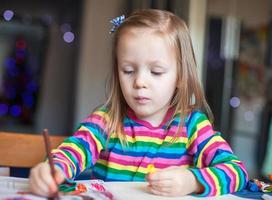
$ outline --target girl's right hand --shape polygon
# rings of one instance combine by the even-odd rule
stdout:
[[[42,162],[37,165],[31,169],[29,179],[30,191],[35,194],[42,196],[48,197],[52,197],[58,190],[58,185],[62,183],[64,181],[65,177],[63,173],[59,168],[55,167],[55,171],[56,171],[54,179],[53,177],[52,177],[49,164],[45,162]]]

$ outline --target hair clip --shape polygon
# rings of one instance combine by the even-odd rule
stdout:
[[[120,15],[122,16],[119,16],[111,20],[110,23],[114,24],[113,25],[113,26],[110,31],[110,34],[115,32],[117,29],[123,22],[125,18],[125,15]]]

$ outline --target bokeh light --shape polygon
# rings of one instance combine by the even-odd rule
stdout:
[[[10,114],[15,117],[21,116],[20,115],[22,111],[20,106],[18,105],[14,105],[12,106],[11,106],[10,110]]]
[[[246,121],[250,122],[254,120],[254,113],[252,111],[248,111],[244,113],[244,117]]]
[[[230,100],[230,105],[234,108],[235,108],[239,107],[240,103],[240,98],[236,97],[232,97]]]
[[[70,43],[74,41],[75,37],[74,33],[73,33],[69,31],[67,32],[65,32],[63,36],[63,38],[66,43]]]
[[[11,10],[5,10],[3,14],[3,18],[7,21],[9,21],[13,18],[14,14],[15,13]]]

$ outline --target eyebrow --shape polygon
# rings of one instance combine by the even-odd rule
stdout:
[[[164,66],[168,66],[167,64],[161,61],[151,61],[147,63],[149,64],[148,65],[154,68],[159,68],[163,69],[167,68]],[[118,62],[122,68],[123,65],[129,64],[131,67],[138,67],[137,64],[136,65],[134,61],[124,60],[120,61],[122,62]]]
[[[154,61],[150,62],[151,66],[153,66],[157,68],[163,68],[164,70],[165,66],[169,66],[165,63],[160,61],[159,62],[157,61]]]

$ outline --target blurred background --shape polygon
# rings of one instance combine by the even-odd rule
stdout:
[[[79,122],[83,119],[96,107],[104,102],[106,81],[111,65],[111,48],[112,36],[108,33],[111,28],[110,20],[122,14],[127,15],[136,9],[147,8],[156,8],[168,10],[183,18],[187,23],[190,30],[198,65],[199,75],[202,81],[209,104],[215,116],[214,126],[230,144],[234,151],[245,164],[251,177],[266,177],[272,170],[272,115],[272,0],[266,0],[110,0],[46,0],[0,0],[0,131],[20,132],[34,134],[39,134],[44,128],[48,128],[51,134],[71,135]]]

